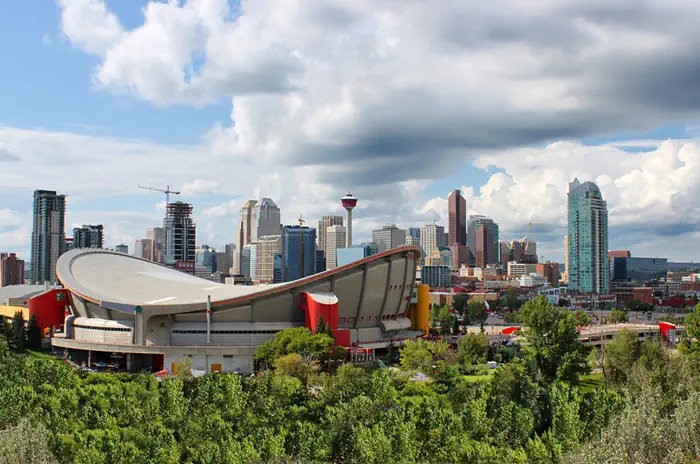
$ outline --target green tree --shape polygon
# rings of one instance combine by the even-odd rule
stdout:
[[[687,314],[685,320],[685,327],[686,337],[683,341],[681,346],[682,350],[694,357],[700,357],[700,302],[695,307],[692,313]]]
[[[632,369],[639,355],[639,348],[636,333],[628,330],[623,330],[616,333],[611,341],[605,347],[604,364],[607,377],[614,383],[620,385],[627,383],[632,372]]]
[[[486,354],[489,346],[489,342],[487,338],[484,334],[470,334],[461,338],[458,345],[457,356],[458,361],[463,365],[469,365],[485,361]]]
[[[43,424],[39,423],[33,423],[27,418],[22,418],[17,425],[9,427],[0,431],[0,464],[14,464],[18,463],[27,464],[50,464],[58,462],[51,453],[48,442],[49,432]]]
[[[401,355],[401,366],[406,369],[422,371],[423,372],[429,372],[433,364],[433,356],[429,346],[430,342],[423,340],[409,340],[405,342],[400,351]]]
[[[461,316],[465,313],[467,306],[468,300],[468,296],[465,295],[461,293],[456,295],[453,301],[453,309],[456,314]]]
[[[12,320],[9,341],[10,348],[14,351],[18,353],[24,352],[26,343],[25,328],[25,322],[21,311],[17,311]]]
[[[613,309],[610,314],[610,318],[609,319],[611,323],[625,323],[629,321],[628,311],[623,310]]]
[[[27,348],[33,350],[37,350],[41,348],[41,344],[42,334],[37,320],[36,315],[32,314],[29,320],[28,325],[26,332],[26,344]]]
[[[406,369],[420,371],[424,373],[433,373],[432,367],[439,361],[446,361],[451,364],[457,359],[449,344],[445,341],[407,340],[401,349],[401,366]]]
[[[540,296],[526,303],[521,311],[521,317],[526,327],[524,351],[527,357],[533,361],[538,368],[546,382],[552,382],[557,379],[573,382],[578,382],[579,376],[591,370],[586,359],[591,348],[581,343],[574,315],[569,310],[552,307],[544,296]]]
[[[448,306],[442,306],[434,305],[431,309],[431,327],[438,329],[441,335],[447,335],[452,332],[455,316],[453,313],[451,313]]]
[[[638,299],[630,299],[632,300],[628,300],[625,304],[625,308],[629,311],[636,311],[639,307],[641,305],[641,301]]]
[[[509,288],[505,293],[502,299],[503,300],[502,305],[503,307],[511,309],[519,309],[522,305],[520,301],[518,292],[514,290]]]
[[[185,358],[181,364],[178,371],[178,376],[184,378],[191,378],[193,375],[192,370],[193,368],[191,360],[189,358]]]
[[[583,310],[579,309],[575,311],[574,316],[578,327],[582,327],[590,325],[591,321],[591,319],[587,312]]]
[[[296,353],[291,353],[275,360],[274,365],[276,373],[280,375],[287,375],[297,378],[305,385],[307,385],[310,377],[318,373],[320,370],[319,362],[312,359],[305,359],[300,355]]]
[[[468,317],[471,324],[479,324],[483,330],[483,326],[488,317],[488,315],[484,302],[471,302],[468,306]]]
[[[283,330],[274,335],[276,336],[255,348],[254,355],[255,360],[265,365],[273,365],[276,359],[289,354],[296,353],[306,357],[306,355],[318,360],[325,360],[329,358],[330,348],[334,343],[334,339],[325,333],[312,334],[306,327],[298,327]]]

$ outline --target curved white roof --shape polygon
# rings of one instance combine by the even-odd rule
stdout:
[[[286,283],[253,286],[221,284],[199,278],[153,262],[121,253],[99,249],[77,249],[68,251],[59,258],[57,265],[57,277],[68,290],[84,299],[100,305],[104,304],[149,307],[178,307],[201,306],[209,295],[213,303],[239,299],[246,300],[272,293],[283,292],[303,284],[312,283],[334,274],[358,267],[365,263],[408,251],[419,251],[414,247],[401,247],[384,252],[338,268]],[[322,300],[323,295],[312,295]]]
[[[82,296],[93,300],[130,305],[182,305],[203,303],[210,294],[213,301],[231,299],[254,294],[279,285],[267,285],[251,286],[219,284],[184,273],[140,258],[106,250],[84,249],[71,250],[60,257],[57,266],[58,277],[65,287]]]

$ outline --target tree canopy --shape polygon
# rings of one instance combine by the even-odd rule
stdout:
[[[313,334],[305,327],[297,327],[283,330],[274,335],[275,337],[256,347],[254,354],[255,360],[265,365],[273,365],[276,360],[284,356],[295,353],[300,355],[313,357],[318,360],[323,360],[328,359],[330,352],[330,348],[334,343],[334,339],[325,332]]]
[[[586,358],[591,348],[581,343],[574,314],[567,309],[553,307],[544,296],[540,296],[527,302],[521,310],[521,317],[524,324],[527,328],[525,332],[525,352],[528,357],[533,360],[546,381],[564,380],[571,382],[577,382],[580,375],[591,371]]]

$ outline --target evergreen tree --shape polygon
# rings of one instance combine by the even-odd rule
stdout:
[[[18,353],[24,352],[25,346],[25,325],[22,313],[19,311],[17,311],[12,319],[10,335],[8,342],[12,350]]]
[[[0,335],[4,336],[8,341],[10,337],[11,329],[10,322],[4,316],[0,316]]]
[[[42,336],[41,329],[39,326],[38,321],[35,315],[32,315],[29,320],[26,332],[26,348],[33,350],[37,350],[41,348],[41,340]]]

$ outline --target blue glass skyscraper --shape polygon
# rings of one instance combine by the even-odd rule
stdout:
[[[282,245],[281,249],[282,263],[282,281],[287,282],[311,275],[316,273],[316,229],[307,227],[293,226],[284,226],[282,232]]]
[[[569,266],[567,270],[569,282],[568,286],[569,290],[587,293],[607,294],[609,290],[608,239],[608,215],[607,206],[597,185],[591,182],[580,183],[577,178],[569,184],[568,203],[568,242]]]

